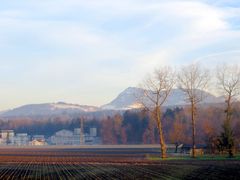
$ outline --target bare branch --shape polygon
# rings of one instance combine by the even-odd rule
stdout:
[[[232,98],[237,96],[240,95],[240,67],[237,65],[228,65],[224,64],[222,65],[217,67],[217,74],[218,86],[220,90],[221,93],[223,93],[226,99]]]
[[[191,102],[195,104],[199,103],[204,100],[205,96],[204,90],[208,87],[209,79],[210,79],[209,75],[209,71],[204,69],[199,65],[201,64],[191,64],[182,68],[178,75],[178,80],[179,84],[178,85],[181,90],[186,94],[186,101],[190,103],[192,103]]]

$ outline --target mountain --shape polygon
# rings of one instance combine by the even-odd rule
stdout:
[[[68,104],[63,102],[60,102],[56,103],[52,103],[38,104],[34,104],[26,105],[7,111],[2,113],[1,116],[3,117],[7,117],[26,116],[46,116],[53,115],[70,114],[83,113],[90,112],[94,112],[98,110],[99,108],[94,106],[90,106],[73,104]]]
[[[18,117],[41,116],[45,116],[60,115],[69,114],[67,115],[90,114],[95,116],[99,116],[100,114],[105,115],[113,114],[115,110],[116,111],[121,111],[134,109],[138,109],[142,107],[142,101],[146,105],[151,105],[151,101],[147,98],[141,98],[144,97],[144,90],[140,88],[133,87],[129,87],[121,93],[111,102],[107,104],[100,107],[72,104],[62,102],[54,103],[36,104],[32,104],[19,107],[11,110],[5,111],[0,113],[0,117]],[[173,89],[170,94],[163,106],[182,106],[187,105],[185,98],[185,94],[179,89]],[[203,104],[214,104],[224,102],[223,97],[217,97],[207,92],[203,91],[204,96],[206,97],[202,103]],[[150,91],[147,92],[153,97],[155,94]],[[200,93],[202,91],[196,90]]]
[[[136,109],[142,107],[142,102],[146,105],[151,105],[151,103],[149,99],[145,97],[146,98],[141,98],[144,97],[144,90],[140,88],[133,87],[129,87],[117,96],[113,101],[108,104],[102,106],[101,108],[104,109],[121,110]],[[170,94],[163,106],[183,106],[189,104],[185,101],[186,97],[185,94],[179,89],[173,89]],[[199,95],[201,92],[205,98],[204,99],[201,103],[202,104],[214,104],[223,102],[225,100],[221,97],[217,97],[207,92],[198,90],[196,91],[199,91]],[[155,94],[149,91],[148,90],[148,94],[153,97],[154,95]]]
[[[142,97],[144,93],[144,90],[140,88],[130,87],[129,87],[118,95],[114,100],[109,103],[100,107],[103,109],[121,110],[134,109],[132,108],[138,109],[136,108],[141,108],[141,105],[139,97]]]

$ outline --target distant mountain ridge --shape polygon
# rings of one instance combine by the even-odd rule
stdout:
[[[142,103],[149,105],[150,103],[148,98],[142,98],[140,97],[144,97],[144,90],[140,88],[133,87],[129,87],[117,96],[113,101],[108,104],[102,106],[101,108],[103,109],[122,110],[126,110],[136,108],[140,108]],[[163,106],[180,106],[187,105],[185,93],[179,89],[173,89],[170,94]],[[223,97],[217,97],[207,92],[198,90],[200,94],[201,92],[205,98],[204,99],[201,103],[204,104],[212,104],[224,102],[224,101]],[[151,92],[148,93],[151,94]]]
[[[65,102],[60,102],[56,103],[52,103],[36,104],[31,104],[22,106],[5,112],[0,115],[3,116],[47,116],[51,115],[70,114],[79,113],[90,112],[94,112],[98,110],[100,108],[93,106],[82,105],[63,103]]]
[[[129,87],[122,92],[114,99],[111,102],[100,107],[83,105],[65,103],[65,102],[52,103],[38,104],[31,104],[22,106],[11,110],[5,111],[0,114],[1,117],[34,116],[46,116],[55,115],[72,114],[91,113],[111,110],[116,111],[121,111],[134,109],[138,109],[142,107],[142,101],[146,104],[150,103],[147,98],[141,100],[141,97],[144,97],[144,90],[140,88],[133,87]],[[167,106],[183,106],[188,104],[185,100],[186,96],[180,89],[173,89],[165,103],[162,105]],[[212,104],[221,103],[225,100],[221,97],[217,97],[207,92],[203,91],[204,96],[206,97],[201,104]]]

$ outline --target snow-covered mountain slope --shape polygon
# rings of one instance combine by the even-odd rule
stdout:
[[[138,108],[141,107],[142,107],[141,104],[140,97],[142,97],[144,93],[144,90],[139,88],[129,87],[117,96],[117,98],[116,98],[108,104],[102,106],[101,108],[104,109],[120,110],[124,110],[131,109],[134,107]]]
[[[146,105],[150,105],[151,103],[149,99],[145,97],[144,99],[144,90],[140,88],[133,87],[129,87],[117,96],[113,101],[108,104],[104,105],[101,107],[102,109],[123,110],[138,108],[142,107],[142,102]],[[166,106],[178,106],[187,105],[185,92],[183,92],[179,89],[173,89],[170,94],[166,101],[163,105]],[[204,104],[219,103],[223,102],[223,98],[221,97],[217,97],[207,92],[202,92],[198,89],[200,95],[201,92],[205,98],[204,99],[201,103]],[[154,96],[152,92],[148,91],[149,96]]]
[[[37,116],[54,115],[69,114],[80,113],[89,112],[93,112],[98,110],[98,108],[94,106],[90,106],[73,104],[69,104],[62,102],[57,102],[59,103],[54,103],[36,104],[32,104],[19,107],[5,112],[0,115],[3,116]]]

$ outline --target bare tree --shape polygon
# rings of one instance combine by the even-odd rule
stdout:
[[[226,116],[225,120],[223,124],[223,132],[221,135],[221,144],[226,148],[231,158],[233,155],[234,139],[233,135],[233,131],[231,127],[232,112],[233,106],[233,102],[238,98],[236,97],[240,95],[240,67],[237,65],[225,65],[225,64],[221,66],[218,66],[217,70],[217,74],[218,86],[224,95],[226,104],[226,111],[225,109]]]
[[[167,150],[163,133],[162,120],[162,106],[166,101],[175,83],[175,78],[174,71],[169,67],[162,67],[158,69],[157,69],[150,75],[145,79],[141,86],[144,90],[144,93],[142,102],[145,108],[147,108],[151,113],[152,117],[156,120],[161,148],[161,156],[162,158],[166,158],[167,156],[166,152]]]
[[[191,64],[187,66],[182,67],[178,75],[179,87],[186,95],[186,102],[190,103],[191,114],[192,132],[192,157],[196,157],[196,144],[195,140],[196,132],[196,119],[197,105],[205,98],[205,94],[203,90],[207,88],[209,80],[209,71],[205,69],[202,68],[200,64],[196,63],[197,64]]]

